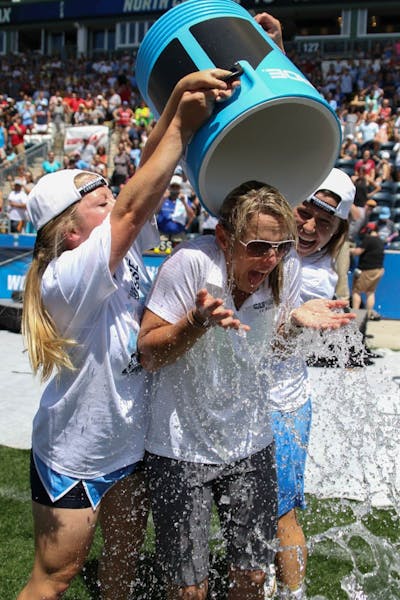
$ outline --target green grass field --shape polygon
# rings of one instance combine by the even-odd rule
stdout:
[[[308,597],[324,597],[329,600],[344,600],[357,597],[355,592],[348,594],[341,587],[341,581],[347,581],[350,589],[355,589],[354,582],[364,590],[369,600],[400,600],[400,520],[394,511],[369,509],[366,505],[342,500],[319,500],[314,497],[308,497],[308,508],[301,516],[310,549],[307,577]],[[29,575],[33,554],[32,525],[29,490],[29,451],[0,447],[0,600],[15,600],[17,594]],[[135,597],[150,600],[162,599],[155,565],[153,532],[150,523],[140,563],[139,582]],[[84,571],[63,597],[67,600],[94,600],[98,598],[96,587],[96,568],[101,546],[101,535],[97,533],[94,545]],[[223,599],[225,565],[223,552],[218,541],[218,525],[215,517],[213,527],[213,537],[217,539],[212,546],[210,595],[217,600]]]

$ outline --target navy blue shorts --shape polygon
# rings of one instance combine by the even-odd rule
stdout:
[[[80,480],[65,476],[56,472],[47,466],[31,451],[30,472],[31,497],[34,502],[47,506],[57,508],[67,508],[76,509],[89,508],[96,509],[105,493],[118,481],[142,468],[142,463],[141,461],[118,470],[106,476],[90,480]]]

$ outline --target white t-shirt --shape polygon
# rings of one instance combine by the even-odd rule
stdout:
[[[162,368],[154,375],[150,407],[150,425],[146,443],[146,450],[159,455],[194,462],[221,464],[236,461],[263,449],[271,443],[272,436],[269,424],[268,394],[270,374],[268,360],[272,351],[269,346],[277,325],[282,317],[282,308],[275,307],[267,281],[236,310],[227,283],[227,275],[225,259],[213,236],[204,236],[183,244],[162,265],[147,304],[150,310],[169,323],[176,323],[194,306],[197,291],[205,287],[213,297],[222,297],[226,306],[232,309],[241,322],[252,328],[244,337],[233,330],[226,331],[219,327],[212,327],[196,342],[192,348],[172,364]],[[291,306],[297,301],[300,284],[300,271],[297,259],[292,259],[290,263],[293,272],[289,273],[286,265],[282,306]]]
[[[21,206],[21,208],[17,207],[9,207],[8,212],[9,219],[12,221],[19,221],[27,219],[26,204],[28,196],[24,190],[16,191],[12,190],[8,197],[8,202],[12,202],[17,204]]]
[[[302,274],[301,301],[305,302],[309,300],[321,298],[329,299],[333,298],[338,278],[337,274],[333,267],[331,255],[317,253],[308,257],[301,258]]]
[[[307,377],[307,369],[301,348],[294,348],[292,356],[282,361],[276,360],[272,370],[274,381],[270,394],[270,404],[273,411],[290,412],[298,409],[307,401],[310,395],[310,390]],[[328,255],[323,255],[319,253],[312,256],[301,258],[301,269],[302,283],[300,295],[301,303],[314,299],[326,298],[331,299],[333,297],[338,277],[332,266],[332,258]]]
[[[138,364],[136,346],[140,320],[146,294],[152,284],[142,260],[142,251],[155,244],[153,225],[147,224],[112,276],[109,269],[111,238],[110,222],[108,218],[93,230],[88,240],[72,251],[67,251],[49,264],[42,279],[42,294],[44,303],[63,337],[74,339],[77,343],[69,352],[76,371],[64,370],[50,381],[42,396],[39,409],[34,419],[32,444],[33,450],[48,467],[71,477],[86,479],[101,476],[140,460],[144,451],[144,439],[147,422],[144,372]]]

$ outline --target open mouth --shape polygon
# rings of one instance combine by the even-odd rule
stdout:
[[[300,237],[299,238],[298,243],[300,247],[301,247],[305,249],[309,249],[315,246],[315,240],[306,240]]]
[[[251,287],[256,288],[260,286],[262,282],[266,279],[268,273],[254,270],[250,270],[248,274],[248,280],[251,286]]]

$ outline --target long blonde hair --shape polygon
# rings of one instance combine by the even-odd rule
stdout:
[[[254,215],[265,214],[274,216],[281,222],[287,239],[297,240],[297,228],[292,209],[282,194],[275,188],[267,184],[256,181],[247,181],[230,192],[225,199],[220,210],[220,223],[231,235],[233,240],[239,240],[245,232],[249,223]],[[268,278],[268,284],[271,290],[275,304],[279,304],[283,283],[283,261],[280,261],[270,274]]]
[[[44,305],[41,292],[42,277],[49,263],[61,255],[66,249],[65,236],[77,223],[77,207],[78,203],[74,203],[62,213],[50,221],[38,231],[31,265],[27,274],[25,282],[22,322],[22,333],[25,339],[31,365],[34,373],[41,372],[41,380],[46,381],[51,375],[55,367],[59,373],[62,368],[74,369],[67,349],[77,343],[73,340],[65,338],[58,332],[56,324]],[[75,179],[75,186],[82,185],[91,179],[91,174],[81,173]]]

